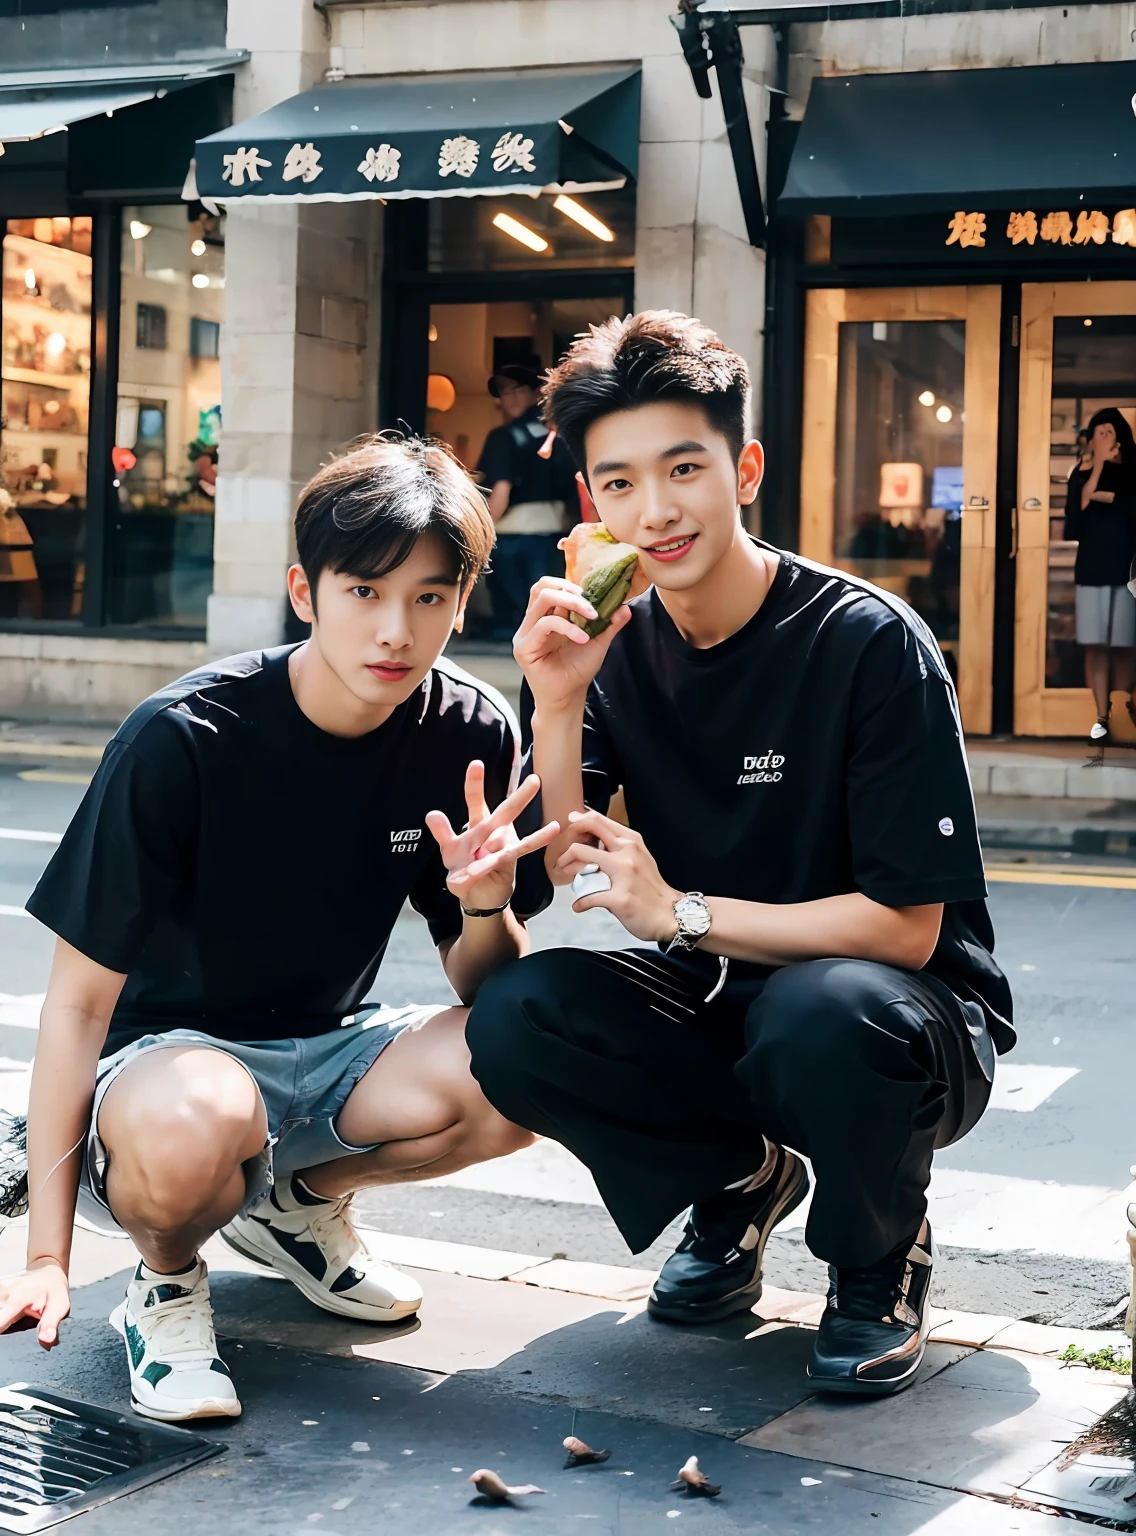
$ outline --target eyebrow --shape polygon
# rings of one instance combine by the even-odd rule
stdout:
[[[685,440],[663,451],[658,457],[661,462],[691,452],[700,452],[704,453],[708,451],[705,445],[695,440]],[[607,461],[596,463],[591,472],[597,476],[608,473],[625,470],[631,467],[626,461]]]

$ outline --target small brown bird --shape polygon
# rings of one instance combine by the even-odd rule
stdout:
[[[495,1503],[505,1504],[523,1496],[546,1493],[543,1489],[535,1485],[508,1486],[498,1473],[490,1469],[478,1469],[466,1480],[473,1484],[479,1494]]]
[[[721,1491],[721,1485],[712,1484],[701,1470],[696,1456],[691,1456],[679,1471],[678,1478],[671,1486],[675,1489],[685,1488],[689,1497],[717,1497]]]
[[[570,1435],[562,1442],[569,1454],[564,1469],[606,1462],[612,1453],[607,1449],[595,1451],[579,1438]]]

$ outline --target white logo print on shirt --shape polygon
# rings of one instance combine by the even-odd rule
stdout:
[[[785,762],[785,756],[767,751],[759,756],[744,756],[743,761],[743,773],[737,778],[737,784],[772,783],[779,782],[783,776],[780,770]]]
[[[398,831],[392,831],[390,835],[392,853],[399,854],[407,854],[416,853],[419,849],[422,836],[422,829],[407,829]]]
[[[938,827],[942,835],[949,837],[953,834],[955,830],[953,820],[949,817],[944,817],[938,822]]]

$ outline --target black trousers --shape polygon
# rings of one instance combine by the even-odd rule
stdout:
[[[787,966],[764,978],[730,980],[714,1002],[703,1002],[717,976],[696,958],[671,961],[654,949],[601,953],[563,947],[533,954],[495,973],[480,989],[466,1028],[474,1075],[490,1102],[508,1119],[565,1145],[591,1169],[601,1195],[632,1252],[642,1251],[687,1206],[752,1173],[763,1162],[763,1135],[810,1157],[816,1180],[805,1240],[818,1258],[845,1268],[873,1264],[918,1230],[925,1214],[932,1153],[966,1134],[987,1106],[993,1074],[993,1052],[980,1011],[930,976],[863,961],[832,959]]]

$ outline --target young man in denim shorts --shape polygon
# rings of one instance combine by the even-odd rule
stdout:
[[[298,560],[287,576],[293,608],[312,628],[307,642],[212,662],[143,702],[120,728],[28,909],[58,935],[33,1074],[28,1122],[30,1222],[26,1271],[0,1284],[0,1329],[33,1318],[42,1346],[52,1348],[69,1307],[68,1270],[74,1209],[130,1234],[142,1259],[111,1321],[125,1339],[135,1409],[163,1421],[240,1414],[237,1390],[217,1351],[201,1244],[217,1231],[239,1253],[292,1280],[315,1305],[345,1317],[391,1322],[414,1314],[422,1299],[415,1281],[369,1255],[347,1216],[352,1192],[375,1185],[442,1174],[525,1146],[532,1138],[492,1110],[469,1073],[464,1007],[373,1008],[364,1003],[405,900],[426,918],[450,983],[467,1006],[486,976],[527,949],[525,929],[511,909],[518,857],[554,836],[552,826],[519,842],[511,820],[536,794],[535,778],[516,789],[517,733],[507,704],[440,654],[492,549],[493,527],[481,493],[441,446],[377,437],[327,465],[302,492],[296,522]]]

